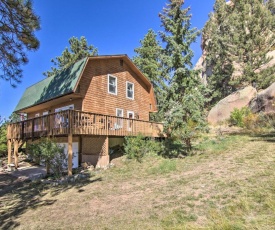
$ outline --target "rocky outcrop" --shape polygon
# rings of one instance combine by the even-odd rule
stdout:
[[[207,118],[209,123],[213,125],[217,125],[217,124],[226,120],[230,118],[230,115],[234,108],[238,108],[239,109],[245,106],[248,106],[251,100],[255,97],[257,93],[256,89],[251,86],[249,86],[245,88],[237,91],[228,96],[217,103],[210,111]]]
[[[251,100],[250,104],[249,105],[250,108],[253,113],[264,112],[268,113],[273,112],[275,112],[275,82],[266,89],[257,94],[257,96]]]

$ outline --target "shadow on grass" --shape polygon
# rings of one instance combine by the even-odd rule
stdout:
[[[249,135],[253,138],[256,138],[251,141],[256,141],[260,139],[262,141],[271,142],[275,142],[275,132],[270,132],[268,133],[254,133]]]
[[[19,181],[17,178],[7,174],[2,174],[0,177],[0,229],[13,229],[21,224],[16,220],[21,215],[30,209],[34,209],[45,206],[52,205],[57,201],[54,197],[61,193],[73,188],[77,188],[79,193],[85,191],[83,187],[88,184],[97,182],[103,180],[100,178],[89,178],[83,179],[79,181],[66,184],[62,185],[54,186],[51,184],[42,184],[41,182]],[[48,191],[52,195],[51,199],[43,199],[43,197],[47,195]]]

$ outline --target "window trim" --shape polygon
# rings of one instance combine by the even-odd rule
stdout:
[[[109,74],[108,75],[108,80],[107,89],[108,93],[113,95],[117,95],[118,91],[117,78],[116,76]],[[115,93],[109,91],[110,87],[109,89],[110,81],[110,77],[115,78]]]
[[[128,109],[127,114],[127,118],[130,119],[135,119],[135,116],[134,118],[135,114],[133,111],[129,111]],[[130,113],[133,114],[133,118],[129,118]]]
[[[117,108],[116,109],[116,117],[120,117],[118,115],[118,110],[121,110],[122,114],[122,116],[121,116],[123,119],[124,113],[123,109]]]
[[[55,113],[58,112],[69,110],[72,109],[70,110],[74,110],[74,104],[71,104],[66,106],[55,108]]]
[[[127,129],[128,131],[132,131],[133,125],[132,120],[136,119],[135,118],[135,113],[132,111],[127,111],[127,119],[128,117],[127,124]],[[133,117],[131,119],[129,116],[131,113]]]
[[[122,128],[123,126],[123,119],[120,119],[124,117],[124,110],[119,108],[116,108],[116,116],[117,118],[116,125],[115,129]],[[118,114],[118,111],[119,109],[122,113],[122,115],[119,119],[118,116],[119,118]]]
[[[126,98],[133,100],[134,100],[134,83],[127,81],[126,82]],[[133,88],[133,97],[131,98],[132,97],[128,97],[128,84],[132,84]]]

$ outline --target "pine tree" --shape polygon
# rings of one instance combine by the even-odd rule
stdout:
[[[184,0],[169,0],[169,3],[160,15],[162,26],[165,30],[159,34],[166,45],[162,58],[162,62],[165,70],[165,75],[168,80],[169,87],[165,104],[163,108],[165,113],[165,128],[170,138],[182,140],[188,150],[192,148],[191,140],[197,136],[199,131],[205,130],[206,125],[203,110],[205,100],[202,94],[203,87],[198,77],[198,72],[191,70],[192,66],[191,58],[192,60],[193,53],[189,46],[194,42],[195,42],[199,32],[196,28],[191,28],[191,15],[189,14],[190,8],[181,9],[184,3]]]
[[[229,3],[222,0],[216,0],[214,7],[214,11],[203,30],[204,46],[206,53],[206,69],[210,69],[212,73],[208,79],[208,85],[212,92],[212,104],[218,101],[237,89],[249,85],[255,86],[259,89],[265,88],[273,82],[275,78],[274,74],[275,70],[275,66],[267,67],[267,63],[272,59],[266,55],[274,48],[275,41],[274,32],[275,19],[271,12],[261,0],[233,0]]]
[[[270,11],[272,14],[273,15],[275,15],[275,0],[267,0],[266,2],[266,6]]]
[[[210,104],[214,104],[231,93],[236,89],[229,84],[229,83],[234,70],[232,57],[229,54],[229,48],[231,43],[231,39],[228,33],[230,26],[230,22],[228,16],[232,8],[226,4],[224,0],[216,0],[214,7],[214,14],[211,14],[209,20],[206,24],[203,30],[203,48],[206,54],[206,68],[211,75],[207,79],[208,87],[211,91],[210,98]]]
[[[231,85],[240,85],[245,86],[254,83],[256,83],[257,88],[261,89],[270,85],[275,80],[275,66],[262,70],[262,67],[268,63],[272,59],[266,55],[271,50],[275,43],[275,26],[274,22],[275,18],[261,0],[234,0],[232,6],[233,10],[229,17],[231,24],[230,35],[232,39],[231,54],[240,72],[237,77],[232,76]]]
[[[7,153],[7,123],[5,119],[1,118],[1,115],[0,117],[0,157],[1,157]]]
[[[33,51],[39,49],[39,40],[35,37],[34,32],[40,29],[40,25],[39,18],[34,12],[32,6],[32,2],[29,0],[23,0],[19,1],[11,0],[0,0],[0,15],[1,19],[0,24],[0,78],[10,82],[13,87],[14,87],[21,82],[22,72],[21,65],[28,63],[28,59],[25,51]]]
[[[56,58],[51,60],[51,62],[57,67],[51,67],[51,70],[44,73],[43,74],[48,77],[50,77],[56,74],[62,70],[67,68],[71,65],[79,60],[88,56],[96,56],[98,53],[97,48],[96,48],[92,45],[88,45],[86,38],[82,36],[80,39],[73,37],[69,39],[70,48],[66,47],[64,51],[62,52],[61,56],[56,57]]]
[[[137,56],[133,57],[133,61],[137,66],[151,82],[153,84],[154,90],[159,108],[160,108],[162,104],[165,97],[166,89],[166,85],[161,77],[161,69],[160,56],[162,48],[156,38],[157,35],[151,28],[145,36],[144,39],[140,41],[141,47],[135,49]],[[159,112],[158,114],[153,114],[153,117],[150,117],[154,120],[161,120],[161,116]]]

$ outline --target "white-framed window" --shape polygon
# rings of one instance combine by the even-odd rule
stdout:
[[[46,115],[50,114],[49,113],[48,111],[45,111],[41,114],[43,115],[42,122],[42,129],[45,130],[47,129],[47,119]]]
[[[134,84],[130,82],[126,81],[126,97],[133,100],[134,98]]]
[[[116,77],[112,75],[108,74],[108,93],[112,94],[117,95],[117,77]]]
[[[39,121],[38,117],[40,117],[40,113],[36,113],[35,116],[35,118],[38,118],[34,120],[34,131],[39,131],[40,129]]]
[[[117,118],[116,124],[115,125],[115,129],[118,129],[123,127],[123,119],[121,119]],[[116,115],[117,117],[122,117],[123,118],[123,109],[116,108]]]
[[[129,120],[128,121],[127,127],[128,131],[132,131],[133,125],[133,121]],[[134,112],[132,111],[127,111],[127,118],[132,119],[134,119]]]
[[[123,109],[116,108],[116,116],[119,117],[123,117]]]
[[[62,111],[71,110],[75,109],[74,108],[74,104],[72,104],[70,105],[58,108],[55,109],[55,126],[56,128],[63,127],[67,127],[69,122],[68,119],[68,114],[66,113],[62,113]]]
[[[70,105],[58,108],[55,109],[55,112],[59,112],[67,110],[70,110],[68,109],[73,110],[74,108],[74,104],[72,104]]]

